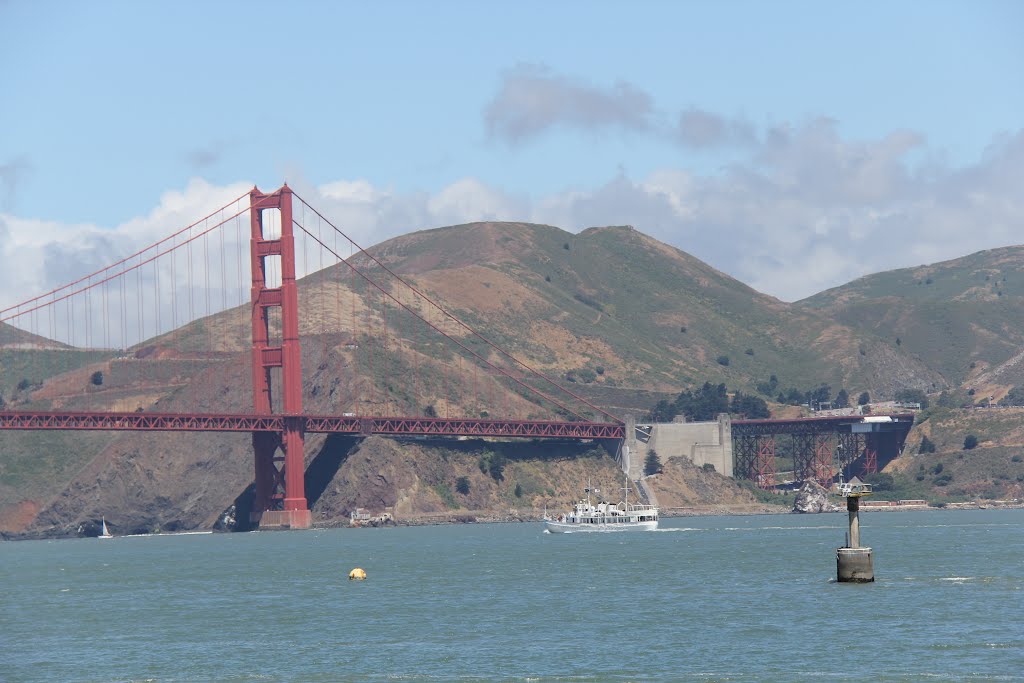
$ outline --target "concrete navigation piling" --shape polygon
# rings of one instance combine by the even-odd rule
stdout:
[[[861,583],[874,581],[872,548],[860,546],[859,502],[861,497],[872,494],[871,484],[865,484],[856,477],[849,482],[841,482],[837,485],[838,493],[846,498],[849,522],[848,545],[837,549],[837,582],[850,582]]]

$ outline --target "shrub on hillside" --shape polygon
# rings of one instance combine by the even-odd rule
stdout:
[[[759,382],[756,386],[759,393],[771,397],[775,392],[778,387],[778,379],[776,375],[772,374],[767,382]]]
[[[865,475],[865,481],[872,485],[873,491],[890,491],[896,488],[894,478],[892,474],[883,472]]]
[[[1000,405],[1007,406],[1024,406],[1024,387],[1018,387],[1013,387],[999,403]]]
[[[963,446],[963,450],[970,450],[975,448],[978,444],[978,440],[976,436],[972,434],[968,434],[965,438]]]
[[[460,494],[464,495],[468,495],[470,488],[470,483],[468,477],[462,476],[457,479],[456,486],[456,491]]]
[[[728,366],[730,363],[730,358],[726,355],[721,355],[716,358],[717,363],[723,366]]]
[[[654,449],[650,449],[647,454],[644,466],[644,475],[653,475],[662,471],[662,466],[659,457]]]
[[[922,437],[921,443],[918,450],[919,454],[934,453],[936,449],[934,444],[926,435]]]

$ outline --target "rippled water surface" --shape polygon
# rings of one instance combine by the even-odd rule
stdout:
[[[875,549],[875,584],[835,584],[835,546],[843,544],[846,514],[663,519],[660,531],[647,533],[549,535],[536,523],[169,536],[0,543],[0,681],[704,681],[1024,681],[1024,510],[864,512],[861,539]],[[351,568],[363,567],[370,578],[360,583],[346,579]]]

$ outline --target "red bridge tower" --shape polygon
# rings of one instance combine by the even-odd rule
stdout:
[[[284,427],[282,432],[253,432],[253,442],[255,465],[255,498],[249,519],[269,527],[310,528],[311,518],[304,492],[304,440],[305,422],[302,405],[301,355],[298,336],[298,301],[295,274],[295,251],[292,217],[292,190],[286,185],[273,193],[265,194],[254,188],[250,193],[252,285],[251,289],[253,398],[256,415],[268,415],[273,412],[272,371],[280,367]],[[280,211],[280,237],[272,240],[265,237],[263,214],[268,208]],[[281,287],[268,287],[266,258],[280,256]],[[280,308],[281,346],[271,346],[270,308]],[[280,448],[284,456],[276,455]]]

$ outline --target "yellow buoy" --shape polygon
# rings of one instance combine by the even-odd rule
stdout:
[[[354,568],[349,574],[349,580],[364,580],[366,577],[366,573],[363,569],[359,568]]]

